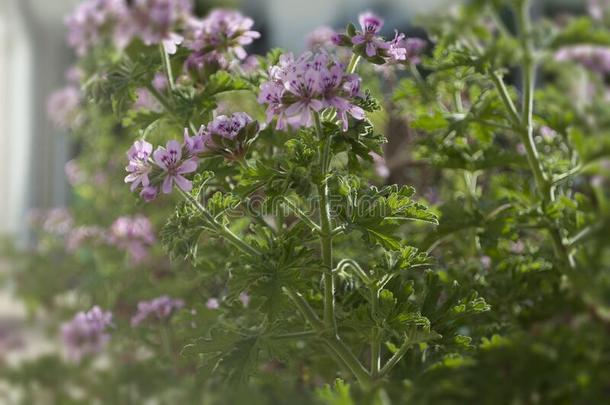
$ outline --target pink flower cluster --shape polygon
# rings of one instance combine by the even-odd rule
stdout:
[[[117,22],[124,17],[127,12],[127,5],[125,0],[88,0],[78,5],[74,12],[66,18],[65,22],[69,30],[67,40],[68,44],[75,49],[76,53],[80,56],[84,55],[95,45],[102,39],[102,30]]]
[[[187,0],[134,0],[128,12],[123,19],[119,27],[126,38],[138,37],[147,45],[162,44],[166,52],[170,54],[174,54],[184,38],[175,31],[180,23],[184,23],[191,18],[192,6],[191,1]]]
[[[296,58],[291,54],[285,54],[281,56],[279,64],[270,68],[269,73],[269,80],[261,85],[258,102],[267,105],[266,113],[268,123],[276,117],[278,129],[283,129],[287,124],[294,127],[310,127],[313,123],[313,114],[325,108],[331,107],[335,109],[345,131],[348,126],[348,114],[356,119],[361,120],[365,118],[364,110],[353,103],[355,97],[361,97],[360,85],[361,79],[358,75],[347,73],[343,64],[331,59],[328,54],[307,52]]]
[[[597,20],[602,20],[610,11],[610,0],[587,0],[587,8],[588,12],[591,16],[593,18]]]
[[[134,38],[139,38],[147,45],[162,44],[168,53],[175,53],[178,45],[183,41],[183,37],[175,31],[191,17],[192,5],[190,0],[134,0],[130,2],[123,0],[87,0],[79,5],[71,15],[66,18],[66,24],[68,28],[68,44],[73,47],[79,56],[83,56],[103,38],[108,33],[118,48],[123,48]]]
[[[193,18],[190,20],[185,45],[194,52],[189,58],[187,66],[200,68],[207,63],[213,63],[225,68],[229,66],[227,56],[234,57],[242,61],[247,55],[244,46],[251,44],[253,40],[260,37],[260,33],[251,29],[255,22],[250,18],[245,16],[237,11],[225,9],[213,9],[204,19],[197,19]]]
[[[30,220],[32,224],[40,227],[44,232],[63,237],[65,244],[66,251],[71,253],[76,251],[87,241],[106,244],[125,251],[136,264],[145,260],[148,256],[150,246],[154,244],[156,239],[152,225],[147,217],[140,215],[118,217],[108,229],[93,225],[74,226],[74,221],[69,211],[61,208],[56,208],[45,211],[35,210],[30,213]]]
[[[131,191],[135,191],[141,187],[140,196],[147,201],[152,201],[158,195],[159,189],[166,194],[170,193],[175,186],[182,190],[187,192],[192,189],[192,182],[184,176],[197,170],[199,158],[218,151],[224,147],[222,143],[235,141],[245,128],[254,121],[248,114],[240,112],[229,116],[221,115],[208,124],[207,128],[203,125],[196,134],[191,137],[187,128],[184,132],[184,138],[182,144],[176,140],[169,140],[164,148],[160,146],[153,152],[153,145],[143,140],[136,141],[127,153],[129,162],[125,169],[129,173],[125,178],[125,183],[131,183]]]
[[[54,125],[59,128],[66,129],[76,126],[79,120],[79,109],[82,99],[79,88],[74,85],[70,84],[52,93],[47,100],[46,111],[47,109],[47,115]]]
[[[575,62],[594,72],[601,74],[606,74],[610,73],[610,47],[584,44],[580,45],[570,46],[559,49],[555,54],[555,59],[558,61],[568,61]]]
[[[142,301],[138,303],[136,314],[131,319],[131,324],[133,327],[138,326],[146,320],[153,316],[158,321],[162,321],[167,319],[176,311],[180,309],[184,306],[184,301],[180,299],[173,299],[165,295],[148,301]]]
[[[360,30],[354,33],[336,34],[332,38],[334,43],[339,46],[344,46],[351,47],[355,53],[368,58],[373,62],[379,64],[397,64],[410,63],[417,64],[421,62],[421,54],[424,50],[426,46],[426,41],[418,38],[406,38],[405,34],[395,31],[395,36],[392,40],[387,41],[379,34],[385,21],[380,17],[370,12],[365,12],[359,15]]]
[[[144,261],[148,257],[149,247],[154,244],[156,239],[152,225],[148,219],[140,214],[132,217],[123,216],[116,219],[106,234],[105,238],[108,244],[112,245],[125,251],[129,254],[133,261],[137,263]]]
[[[62,325],[61,331],[62,335],[62,339],[68,355],[73,361],[78,361],[85,356],[95,354],[101,352],[109,341],[110,336],[107,332],[107,328],[111,325],[112,319],[112,314],[101,310],[98,306],[94,306],[90,311],[77,313],[75,317],[70,321]]]

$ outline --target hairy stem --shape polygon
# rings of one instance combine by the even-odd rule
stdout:
[[[290,210],[309,226],[317,232],[320,232],[321,230],[320,226],[310,219],[305,212],[304,212],[293,202],[288,198],[284,196],[283,200]]]
[[[533,135],[534,127],[533,120],[536,65],[531,30],[530,0],[522,0],[519,4],[517,12],[518,20],[519,36],[524,56],[522,77],[523,81],[522,128],[520,132],[526,151],[529,165],[534,175],[538,191],[544,208],[555,199],[552,186],[544,173],[540,157],[535,144]],[[575,269],[574,259],[564,243],[559,229],[554,224],[549,224],[548,231],[550,232],[556,254],[570,272]]]
[[[387,375],[391,370],[404,356],[408,350],[412,345],[411,339],[407,337],[399,349],[388,361],[379,372],[383,376]]]
[[[330,140],[323,132],[319,113],[314,113],[315,126],[320,142],[319,153],[320,181],[316,186],[318,195],[320,223],[320,242],[322,261],[324,268],[324,323],[336,333],[335,304],[335,281],[333,271],[332,242],[333,237],[332,232],[328,180],[328,174],[330,162]]]
[[[347,72],[350,74],[353,74],[356,70],[361,58],[361,57],[355,54],[353,54],[351,58],[347,68]]]
[[[195,198],[190,194],[180,189],[179,190],[183,197],[193,205],[202,215],[208,224],[219,233],[224,236],[225,239],[245,254],[252,256],[259,256],[262,254],[257,249],[247,243],[224,225],[218,222],[206,208]]]
[[[162,44],[158,47],[160,47],[160,51],[163,62],[164,72],[165,72],[169,87],[172,92],[175,88],[175,84],[171,65],[170,57],[169,55],[165,50],[165,49]]]
[[[381,352],[382,330],[379,326],[372,328],[371,337],[371,369],[370,373],[374,379],[380,374],[381,360]],[[373,320],[377,325],[377,321],[379,309],[379,289],[375,286],[370,286],[371,314]]]
[[[319,319],[304,297],[300,294],[288,288],[284,288],[284,291],[297,307],[307,321],[319,335],[323,342],[331,351],[339,362],[352,372],[358,381],[364,389],[368,389],[372,385],[371,378],[369,374],[354,354],[349,349],[345,344],[333,331],[330,336],[327,334],[328,330],[324,322]]]

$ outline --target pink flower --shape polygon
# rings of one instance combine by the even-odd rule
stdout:
[[[248,307],[251,299],[249,295],[245,292],[241,292],[239,296],[239,299],[242,304],[244,307]]]
[[[69,184],[74,187],[84,182],[87,177],[78,164],[74,159],[67,162],[64,166],[64,172]]]
[[[243,47],[250,44],[256,39],[260,37],[260,33],[252,30],[254,23],[252,19],[244,16],[237,11],[225,9],[214,9],[202,20],[191,19],[190,28],[189,39],[186,46],[195,51],[201,51],[208,48],[207,52],[211,51],[222,54],[229,54],[241,59],[246,59],[247,53]]]
[[[427,44],[425,40],[418,38],[406,38],[405,34],[396,32],[395,33],[395,38],[389,42],[390,47],[387,52],[388,54],[387,63],[392,64],[403,62],[407,62],[417,64],[421,62],[420,56]]]
[[[75,317],[70,321],[62,325],[61,330],[64,345],[67,351],[69,357],[73,360],[78,361],[83,357],[101,352],[107,344],[110,339],[110,335],[105,331],[112,323],[112,313],[103,311],[95,305],[90,311],[77,313]]]
[[[220,306],[219,300],[216,298],[209,298],[207,302],[206,303],[206,307],[213,310],[218,309]]]
[[[162,321],[167,319],[176,311],[180,309],[184,306],[184,301],[180,299],[173,299],[165,295],[164,295],[149,301],[142,301],[138,303],[136,314],[131,319],[131,326],[133,327],[138,326],[147,319],[151,317],[155,317],[157,321]]]
[[[610,47],[591,45],[577,45],[560,48],[555,54],[555,59],[558,61],[569,61],[578,63],[582,65],[586,68],[594,72],[601,74],[606,74],[610,73]]]
[[[106,238],[106,242],[111,245],[123,250],[128,253],[131,258],[135,263],[139,263],[145,260],[148,256],[150,246],[153,245],[156,239],[152,225],[148,218],[141,215],[137,215],[132,217],[124,216],[117,218],[113,223],[107,233]]]
[[[67,236],[65,244],[66,244],[66,250],[69,252],[74,252],[79,249],[84,242],[90,239],[95,239],[99,238],[104,234],[103,229],[97,226],[79,226],[79,227],[72,229]]]
[[[372,57],[376,55],[379,49],[385,50],[389,48],[389,46],[378,34],[383,25],[383,19],[376,15],[370,12],[366,12],[359,15],[359,21],[362,31],[353,37],[351,42],[355,45],[365,45],[365,49],[367,57]]]
[[[191,17],[191,12],[192,6],[190,1],[186,0],[134,0],[127,17],[123,19],[120,29],[125,43],[128,37],[137,36],[147,45],[162,44],[165,50],[168,54],[174,54],[177,50],[177,45],[181,44],[184,38],[174,31],[180,21],[185,21]]]
[[[74,48],[76,52],[79,56],[83,56],[94,46],[99,42],[102,37],[101,31],[105,27],[123,17],[127,11],[125,0],[87,0],[77,6],[73,13],[66,18],[65,22],[68,27],[68,34],[67,41],[70,46]]]
[[[185,148],[188,154],[194,156],[205,151],[206,149],[205,143],[206,137],[205,127],[202,125],[199,130],[197,134],[193,136],[189,136],[189,132],[188,128],[184,128],[184,142]]]
[[[50,95],[47,101],[47,114],[49,118],[57,127],[67,129],[76,126],[79,120],[79,107],[82,100],[80,90],[75,86],[69,85],[56,91]]]
[[[197,160],[192,158],[182,161],[182,148],[179,142],[175,140],[167,141],[166,148],[159,147],[154,153],[153,156],[155,163],[164,171],[165,175],[161,188],[162,192],[166,194],[171,193],[174,182],[181,190],[189,192],[192,188],[192,182],[186,179],[183,175],[194,172],[197,168]]]
[[[313,114],[325,108],[331,107],[335,109],[345,131],[348,126],[347,113],[358,119],[364,119],[364,111],[359,107],[353,104],[351,99],[359,96],[360,89],[359,85],[360,79],[357,75],[349,75],[345,73],[343,65],[329,58],[327,54],[322,53],[314,54],[307,52],[297,59],[291,54],[282,55],[279,64],[270,68],[269,73],[269,80],[261,85],[258,101],[262,104],[267,104],[266,116],[269,123],[275,117],[277,121],[277,129],[283,129],[286,123],[295,127],[310,127],[313,123]]]
[[[333,37],[336,33],[333,29],[327,26],[320,26],[315,29],[307,36],[306,41],[306,45],[308,49],[313,51],[317,50],[321,48],[328,48],[334,46]]]
[[[369,154],[373,159],[376,174],[380,177],[384,179],[388,178],[390,174],[390,171],[383,156],[380,155],[374,152],[370,152]]]
[[[128,152],[127,155],[130,163],[126,166],[126,170],[130,173],[123,179],[127,183],[132,183],[130,188],[134,192],[139,185],[146,187],[150,185],[149,175],[152,169],[152,167],[148,160],[152,152],[152,145],[144,140],[140,140],[135,142]]]

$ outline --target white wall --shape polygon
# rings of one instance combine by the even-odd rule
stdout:
[[[46,100],[51,91],[63,85],[63,73],[72,58],[64,44],[63,16],[78,1],[72,0],[0,0],[0,230],[0,234],[13,234],[23,242],[27,235],[26,215],[31,208],[61,206],[66,204],[67,196],[63,172],[63,165],[67,158],[67,139],[64,133],[54,128],[46,118]]]

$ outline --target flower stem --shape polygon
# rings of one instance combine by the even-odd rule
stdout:
[[[524,56],[523,67],[523,87],[522,128],[520,132],[525,146],[529,164],[534,176],[541,199],[544,208],[555,199],[552,185],[544,174],[541,160],[534,141],[533,134],[534,127],[533,123],[534,95],[536,68],[531,32],[530,0],[523,0],[519,2],[517,13],[518,20],[519,35]],[[572,272],[575,268],[575,261],[563,241],[560,230],[555,226],[551,224],[548,228],[553,242],[556,255],[567,267]]]
[[[353,74],[356,70],[361,58],[359,55],[353,54],[352,55],[350,61],[348,65],[347,70],[348,74]]]
[[[377,326],[372,329],[371,336],[371,374],[374,379],[380,374],[381,358],[382,327]],[[379,309],[379,289],[375,286],[370,286],[371,314],[373,320],[377,325],[377,321]]]
[[[322,261],[324,268],[324,323],[336,333],[335,307],[335,283],[333,271],[332,246],[332,229],[331,224],[328,181],[328,173],[330,162],[330,139],[323,132],[319,113],[314,113],[315,126],[320,142],[319,152],[320,180],[316,187],[318,195],[320,223],[320,241]]]
[[[364,389],[368,389],[372,384],[371,379],[369,374],[356,357],[336,334],[333,329],[331,336],[327,335],[328,329],[323,321],[320,320],[302,295],[290,289],[285,287],[284,291],[297,307],[301,313],[318,334],[322,340],[334,354],[336,359],[343,365],[351,371]]]
[[[383,367],[380,371],[380,375],[384,376],[388,374],[391,370],[404,356],[408,350],[412,345],[411,338],[407,337],[399,349],[388,361]]]
[[[193,205],[202,215],[208,224],[219,233],[223,235],[228,241],[245,254],[252,256],[260,256],[261,252],[247,243],[224,225],[218,222],[201,203],[190,194],[180,189],[179,190],[183,197]]]
[[[162,44],[159,46],[161,55],[163,62],[164,71],[166,75],[169,87],[171,91],[175,91],[175,84],[171,65],[170,56],[165,50]]]
[[[283,200],[286,205],[303,221],[310,227],[316,231],[316,232],[320,232],[321,230],[320,226],[310,219],[305,212],[304,212],[295,204],[288,198],[284,196]]]

